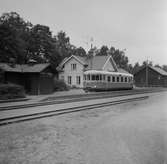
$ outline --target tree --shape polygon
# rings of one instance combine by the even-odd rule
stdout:
[[[52,37],[52,34],[49,27],[47,26],[36,24],[38,25],[33,26],[31,30],[30,31],[30,36],[28,42],[28,48],[27,48],[29,56],[28,54],[28,56],[29,58],[34,59],[39,63],[46,62],[50,59],[50,57],[55,49],[55,45],[54,41]]]
[[[26,53],[26,42],[28,38],[29,28],[30,30],[31,25],[30,23],[23,20],[18,13],[14,12],[9,12],[11,13],[4,13],[0,18],[0,28],[1,34],[0,38],[1,42],[1,47],[0,52],[1,50],[1,55],[0,60],[6,62],[10,62],[10,58],[14,58],[15,62],[18,63],[25,63]]]
[[[128,69],[127,70],[128,72],[133,74],[133,68],[132,64],[128,64]]]
[[[82,57],[86,56],[86,52],[84,48],[80,47],[79,48],[75,48],[74,51],[74,55],[77,55]]]
[[[159,64],[158,64],[157,64],[153,67],[162,68]]]
[[[128,63],[129,61],[127,56],[125,56],[124,52],[119,50],[119,49],[114,50],[116,51],[110,52],[112,54],[113,58],[117,65],[117,66],[126,70],[128,70]]]
[[[1,18],[0,16],[0,21],[2,24],[6,24],[10,26],[9,27],[15,28],[18,32],[25,31],[29,30],[32,26],[32,24],[30,22],[26,21],[22,18],[21,18],[19,14],[15,12],[9,12],[11,13],[6,13],[2,14]]]
[[[62,31],[60,31],[54,38],[56,46],[56,48],[60,55],[62,59],[66,57],[69,57],[71,55],[73,46],[70,44],[70,38],[66,36],[66,33]]]
[[[145,65],[153,66],[153,65],[152,61],[143,61],[142,66],[147,66]]]
[[[163,70],[167,71],[167,65],[164,65],[162,66]]]
[[[107,46],[103,45],[100,49],[98,54],[97,52],[97,56],[104,56],[108,55],[108,50],[109,50]]]
[[[0,62],[5,62],[9,63],[11,59],[14,59],[15,63],[22,63],[24,59],[24,44],[22,40],[18,35],[18,34],[15,29],[9,27],[9,25],[5,24],[0,24]]]
[[[137,61],[134,65],[132,73],[135,74],[140,68],[140,66],[138,62]]]

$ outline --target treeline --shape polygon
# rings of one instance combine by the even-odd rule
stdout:
[[[112,55],[117,65],[122,68],[132,73],[136,71],[140,66],[137,62],[133,67],[129,62],[128,58],[125,54],[123,50],[116,49],[115,47],[108,47],[103,45],[100,49],[93,47],[87,54],[83,47],[76,47],[70,43],[70,37],[67,36],[65,32],[61,31],[54,35],[48,26],[38,24],[34,25],[30,22],[23,19],[18,13],[14,12],[4,13],[0,18],[0,62],[5,62],[9,63],[12,62],[20,64],[27,64],[30,60],[34,60],[38,63],[42,63],[49,62],[54,68],[66,57],[73,55],[86,56],[90,56],[95,54],[98,55],[108,55],[108,54]],[[162,67],[167,70],[167,65]]]
[[[78,48],[73,45],[70,43],[70,39],[66,34],[65,32],[61,31],[56,34],[58,35],[53,35],[49,27],[47,26],[38,24],[34,25],[30,22],[24,20],[18,13],[14,12],[9,12],[11,13],[4,13],[0,18],[0,62],[13,62],[21,64],[25,64],[26,63],[31,59],[35,60],[37,63],[41,63],[50,62],[52,65],[57,66],[63,58],[68,57],[73,54],[78,55],[86,55],[86,51],[81,47]]]

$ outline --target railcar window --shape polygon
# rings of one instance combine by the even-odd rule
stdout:
[[[112,77],[112,82],[115,82],[115,76]]]
[[[117,82],[119,82],[119,77],[117,75]]]
[[[96,75],[96,79],[98,82],[99,78],[99,75]]]
[[[96,76],[94,75],[92,75],[92,80],[96,80]]]
[[[109,75],[107,78],[108,83],[109,82],[111,81],[111,77]]]
[[[127,77],[125,77],[125,82],[127,82]]]
[[[88,80],[91,80],[90,75],[90,74],[87,76]]]
[[[121,82],[123,82],[123,77],[121,77]]]
[[[102,79],[102,75],[99,75],[100,79],[99,77],[100,82]]]
[[[105,82],[105,75],[103,75],[103,79]]]

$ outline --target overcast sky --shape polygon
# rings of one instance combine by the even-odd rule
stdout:
[[[153,61],[153,64],[167,64],[167,0],[0,0],[0,14],[5,12],[16,11],[26,20],[28,20],[34,24],[41,24],[49,26],[55,35],[60,30],[65,31],[70,38],[73,45],[84,47],[87,51],[90,47],[90,38],[93,37],[93,45],[99,48],[103,45],[112,46],[121,49],[126,49],[125,54],[129,57],[130,63],[141,62],[147,59]]]

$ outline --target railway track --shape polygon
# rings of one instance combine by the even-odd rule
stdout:
[[[36,107],[41,106],[45,106],[57,104],[62,104],[72,102],[84,101],[96,99],[109,98],[123,96],[133,95],[138,94],[150,93],[154,92],[158,92],[167,91],[164,88],[163,89],[145,90],[133,90],[119,91],[109,92],[95,93],[91,94],[77,95],[73,95],[69,97],[69,96],[58,97],[51,99],[45,100],[41,102],[32,103],[19,105],[14,105],[10,106],[0,107],[0,111],[11,110],[26,108]]]
[[[10,124],[22,122],[27,121],[38,119],[46,117],[50,117],[59,115],[66,114],[70,113],[77,112],[85,110],[89,110],[97,108],[110,106],[119,104],[126,103],[134,101],[139,101],[144,100],[148,98],[148,96],[139,96],[141,97],[126,98],[119,100],[112,101],[101,103],[100,103],[89,105],[80,106],[68,108],[54,110],[42,112],[36,113],[31,114],[21,115],[10,117],[0,119],[0,126],[8,125]]]

